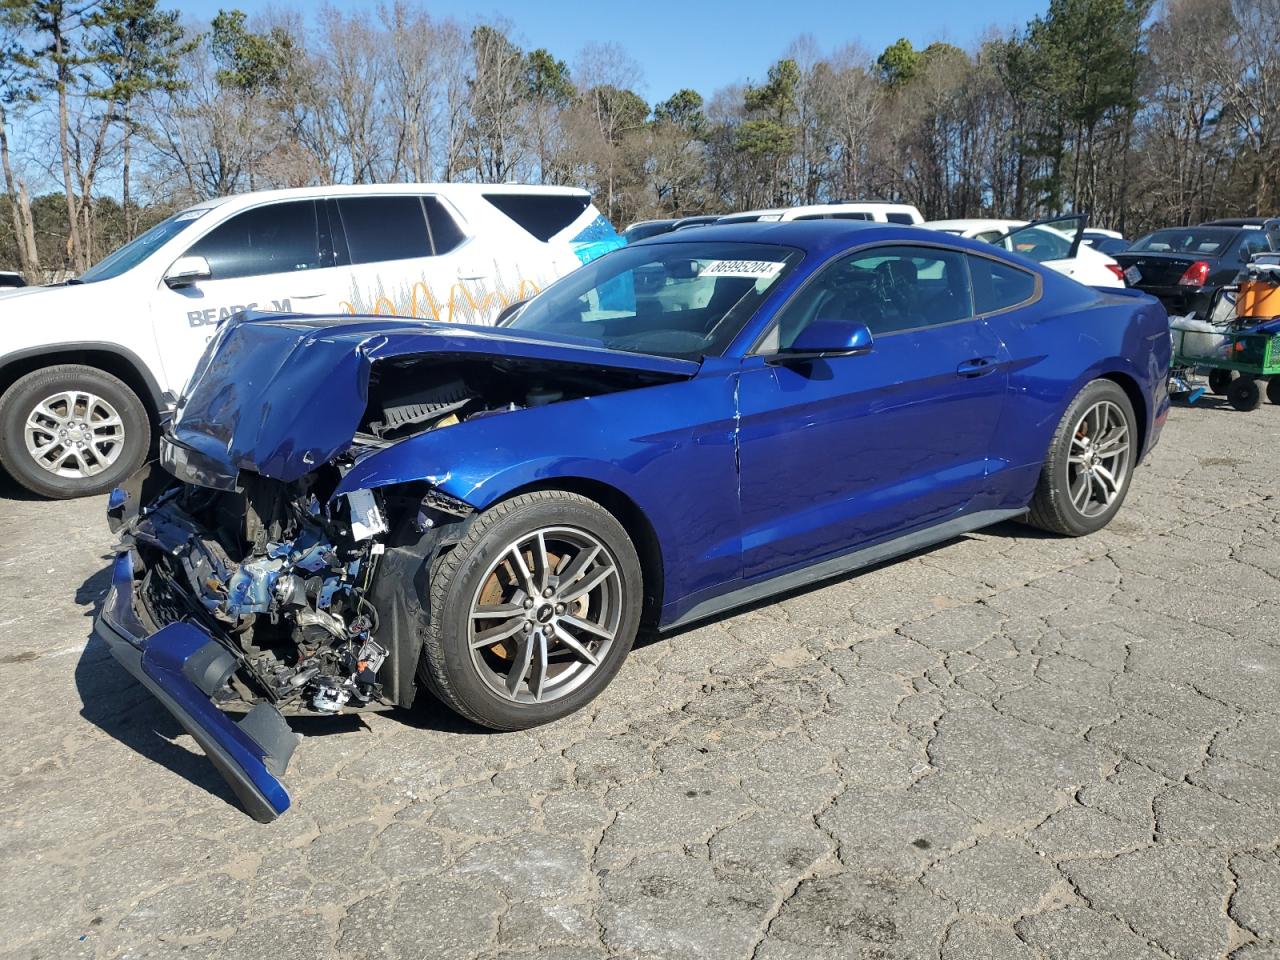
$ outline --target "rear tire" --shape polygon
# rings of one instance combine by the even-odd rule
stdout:
[[[1268,381],[1266,391],[1267,399],[1273,404],[1280,405],[1280,377],[1274,377]]]
[[[564,717],[593,700],[613,678],[630,650],[639,625],[643,596],[643,578],[636,550],[619,522],[599,504],[577,494],[552,490],[519,495],[489,508],[474,519],[465,538],[436,564],[429,585],[430,616],[424,628],[419,678],[444,703],[474,723],[497,730],[525,729]]]
[[[1105,527],[1118,511],[1128,491],[1138,452],[1138,430],[1132,406],[1126,393],[1113,380],[1097,379],[1086,385],[1070,404],[1053,436],[1026,522],[1047,531],[1073,537],[1087,535]]]
[[[132,389],[120,379],[93,366],[61,364],[34,371],[17,380],[0,398],[0,464],[25,489],[46,497],[62,500],[107,492],[141,467],[150,448],[151,426],[146,408]]]
[[[1209,391],[1215,395],[1224,396],[1227,392],[1236,375],[1234,371],[1216,368],[1210,370],[1208,376]]]
[[[1250,377],[1242,376],[1232,382],[1227,392],[1227,401],[1236,409],[1243,412],[1249,412],[1257,409],[1261,405],[1262,392],[1257,382]]]

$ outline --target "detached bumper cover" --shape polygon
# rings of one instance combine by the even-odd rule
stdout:
[[[198,626],[179,621],[148,635],[131,606],[134,583],[132,555],[126,550],[115,557],[111,588],[94,626],[94,634],[106,643],[115,658],[167,708],[205,752],[251,816],[264,823],[276,819],[288,809],[291,800],[280,779],[299,739],[276,708],[263,702],[256,705],[237,723],[215,705],[211,695],[223,687],[236,666],[235,656]]]

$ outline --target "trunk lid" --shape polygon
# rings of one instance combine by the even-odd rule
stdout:
[[[1115,254],[1114,259],[1125,269],[1136,267],[1141,276],[1135,285],[1139,288],[1150,287],[1169,287],[1176,286],[1179,280],[1191,265],[1202,260],[1210,264],[1211,272],[1217,266],[1218,258],[1201,256],[1193,254],[1153,253],[1127,251]]]

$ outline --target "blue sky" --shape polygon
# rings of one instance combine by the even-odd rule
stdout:
[[[462,19],[501,17],[513,24],[517,40],[527,48],[545,47],[569,63],[585,44],[619,42],[642,67],[644,80],[638,92],[651,102],[663,99],[684,85],[708,95],[720,87],[737,81],[763,79],[769,64],[780,57],[792,38],[811,33],[825,53],[854,41],[874,55],[903,35],[919,47],[940,39],[968,48],[992,25],[1001,29],[1018,26],[1047,9],[1048,0],[850,0],[822,3],[787,0],[740,0],[734,3],[691,0],[544,0],[540,2],[468,3],[452,0],[428,0],[427,9],[434,14]],[[209,19],[221,8],[238,7],[252,14],[270,6],[259,0],[187,0],[178,5],[190,18]],[[376,8],[376,3],[330,0],[341,9]],[[284,0],[280,5],[297,9],[309,6],[304,0]]]

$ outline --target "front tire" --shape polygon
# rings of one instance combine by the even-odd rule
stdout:
[[[1026,521],[1042,529],[1067,536],[1083,536],[1104,528],[1118,511],[1128,491],[1138,451],[1137,423],[1130,400],[1115,382],[1099,378],[1086,385],[1068,407],[1054,435]]]
[[[553,490],[523,494],[497,504],[476,517],[464,539],[435,565],[430,581],[430,616],[424,631],[420,677],[443,702],[477,724],[499,730],[525,729],[569,715],[596,697],[616,674],[632,645],[639,624],[643,594],[643,578],[636,550],[619,522],[599,504],[576,494]]]
[[[151,428],[147,411],[138,396],[121,379],[94,367],[65,363],[34,371],[17,380],[0,398],[0,464],[20,485],[39,495],[59,499],[87,496],[108,491],[142,466],[150,446]]]

